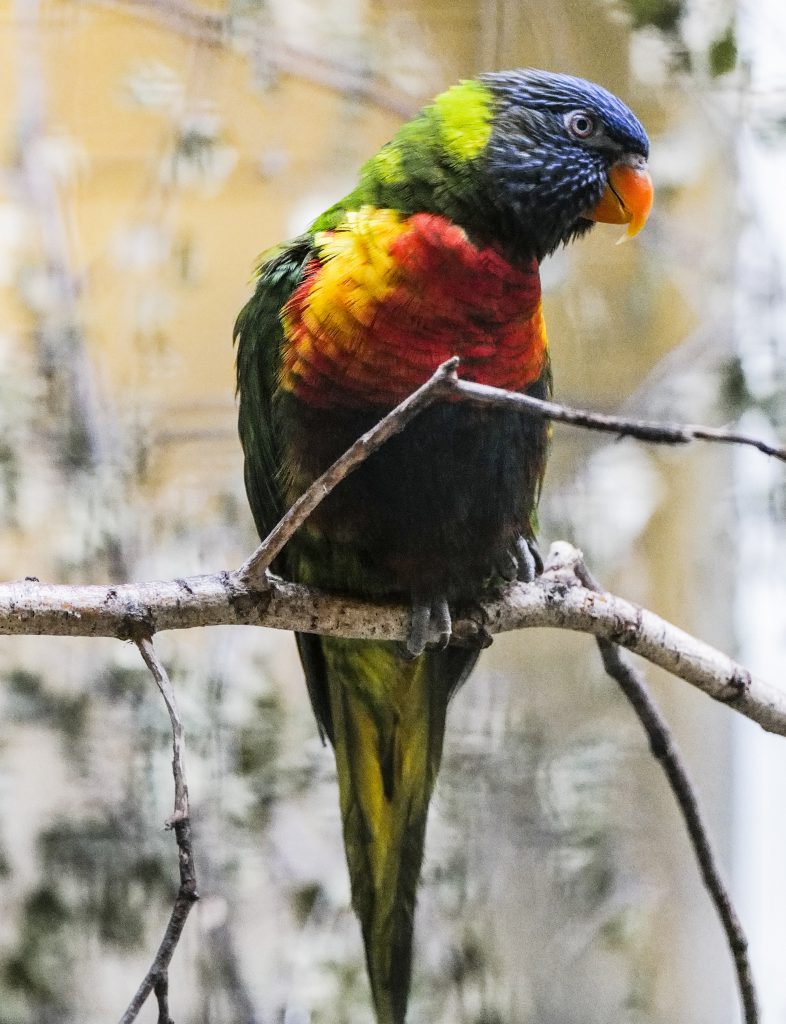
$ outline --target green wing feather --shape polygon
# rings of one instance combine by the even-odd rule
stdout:
[[[263,539],[280,520],[287,507],[283,494],[287,472],[287,453],[282,451],[276,424],[277,387],[284,333],[281,321],[281,311],[300,282],[304,267],[312,252],[312,237],[305,235],[265,253],[259,264],[255,292],[238,316],[234,331],[237,348],[237,387],[239,399],[239,433],[245,457],[245,484],[249,502],[259,535]],[[296,639],[304,667],[309,695],[321,734],[333,739],[330,708],[318,638],[298,633]],[[287,575],[286,550],[273,564],[274,571]]]
[[[256,291],[237,317],[234,332],[237,348],[237,387],[239,399],[239,433],[245,456],[245,483],[251,509],[260,537],[264,538],[277,523],[286,509],[283,497],[283,481],[286,470],[286,454],[280,450],[275,423],[276,392],[284,335],[280,317],[282,309],[301,280],[304,266],[313,250],[311,236],[302,236],[264,254],[258,267]]]

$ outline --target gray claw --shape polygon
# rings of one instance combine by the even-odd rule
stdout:
[[[452,633],[452,621],[447,601],[442,597],[429,604],[413,603],[410,631],[406,644],[406,653],[413,658],[418,657],[428,646],[440,650],[448,646]],[[436,637],[432,642],[431,637]]]
[[[431,625],[438,638],[434,645],[436,649],[443,650],[447,647],[450,641],[452,633],[452,622],[449,607],[447,602],[444,598],[440,598],[432,605],[431,612]]]
[[[518,564],[518,580],[525,583],[530,583],[535,580],[537,573],[537,563],[528,543],[523,537],[519,537],[516,542],[516,553]]]
[[[413,604],[410,629],[406,644],[407,653],[413,658],[418,657],[425,649],[428,640],[431,617],[431,606],[426,604]]]

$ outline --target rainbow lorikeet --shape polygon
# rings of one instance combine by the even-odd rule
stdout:
[[[263,255],[254,294],[236,321],[239,418],[247,491],[258,530],[264,537],[298,495],[359,436],[455,353],[461,360],[459,374],[470,379],[543,397],[550,395],[551,377],[540,295],[539,262],[559,246],[586,232],[595,220],[626,224],[633,234],[644,224],[652,201],[647,135],[631,111],[609,92],[577,77],[519,69],[462,82],[436,98],[363,166],[355,189],[320,216],[306,233]],[[360,919],[378,1024],[401,1024],[405,1020],[411,969],[414,907],[429,803],[440,763],[448,701],[475,665],[477,651],[450,645],[450,603],[471,601],[505,576],[533,577],[534,515],[546,459],[548,431],[544,422],[511,411],[444,401],[426,410],[405,432],[388,442],[329,496],[287,545],[273,568],[289,579],[352,595],[410,601],[413,611],[409,645],[298,634],[297,642],[316,719],[335,750],[344,836],[355,911]]]

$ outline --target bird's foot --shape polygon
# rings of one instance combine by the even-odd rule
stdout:
[[[543,572],[543,562],[537,547],[534,541],[529,541],[520,536],[516,540],[511,547],[498,561],[495,566],[495,575],[504,582],[509,583],[516,581],[530,583]]]
[[[408,638],[405,647],[407,655],[412,658],[417,658],[427,647],[443,651],[448,645],[452,634],[452,624],[450,610],[446,599],[442,597],[428,603],[417,601],[413,602],[411,624]]]
[[[543,571],[543,561],[535,541],[526,539],[520,535],[515,542],[515,559],[517,566],[516,578],[522,583],[532,583]]]

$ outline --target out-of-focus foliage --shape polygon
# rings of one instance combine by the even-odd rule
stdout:
[[[714,408],[724,379],[724,416],[755,401],[773,416],[780,397],[752,382],[712,315],[723,308],[733,255],[724,210],[731,186],[728,138],[707,128],[708,82],[736,65],[732,10],[719,6],[705,33],[685,38],[687,3],[363,3],[309,0],[113,5],[74,0],[18,1],[0,39],[5,152],[0,198],[0,557],[4,575],[80,582],[180,576],[237,565],[254,544],[234,426],[231,331],[257,253],[298,230],[350,185],[357,168],[420,103],[449,82],[491,67],[538,64],[593,77],[626,97],[651,129],[658,205],[645,235],[622,249],[604,232],[552,260],[543,273],[558,397],[612,409],[629,396],[636,409],[696,419]],[[724,953],[673,817],[625,708],[599,672],[591,644],[534,634],[498,640],[451,711],[444,766],[433,809],[419,912],[412,1020],[491,1024],[721,1021],[730,1003]],[[0,648],[0,1024],[89,1024],[119,1017],[160,939],[178,878],[174,842],[161,826],[171,812],[171,740],[165,709],[134,648],[117,642],[13,639]],[[172,967],[171,1001],[177,1021],[368,1024],[370,1010],[357,925],[350,911],[331,754],[319,743],[290,639],[239,628],[161,637],[158,645],[176,684],[184,718],[201,899]],[[726,636],[727,608],[719,587],[697,587],[728,527],[727,464],[720,456],[668,453],[557,431],[542,506],[543,537],[564,535],[583,546],[603,580],[713,640]],[[723,819],[723,737],[712,741],[705,707],[681,710],[681,736],[707,759],[707,804]]]
[[[631,17],[634,28],[638,30],[652,29],[660,33],[669,46],[675,66],[688,72],[698,59],[700,67],[705,65],[712,77],[718,77],[735,70],[738,56],[734,20],[728,21],[700,51],[686,40],[685,22],[692,10],[691,5],[684,0],[620,0]]]

